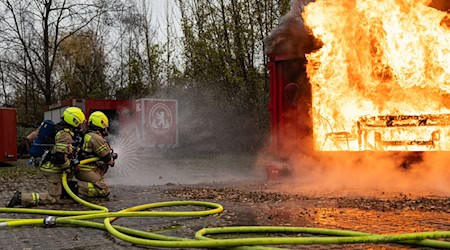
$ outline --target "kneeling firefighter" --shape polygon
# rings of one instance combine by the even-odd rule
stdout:
[[[78,149],[74,139],[81,134],[81,126],[86,120],[85,115],[81,109],[77,107],[68,107],[64,112],[60,122],[55,125],[56,135],[55,134],[54,144],[46,157],[43,157],[43,164],[39,167],[45,177],[47,184],[47,192],[43,193],[22,193],[17,191],[6,207],[24,206],[28,207],[32,206],[58,203],[60,201],[62,193],[62,175],[64,172],[68,173],[72,173],[74,168],[78,165],[77,154]]]
[[[84,136],[81,154],[81,159],[86,159],[94,157],[100,157],[99,161],[86,165],[80,165],[79,171],[75,172],[75,176],[78,180],[78,194],[88,197],[105,197],[109,195],[110,189],[103,178],[109,167],[113,167],[117,158],[117,154],[113,152],[105,138],[108,134],[109,121],[106,115],[100,111],[96,111],[89,116],[88,123],[88,128]]]

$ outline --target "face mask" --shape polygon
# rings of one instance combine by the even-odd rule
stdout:
[[[106,128],[102,130],[101,133],[103,137],[104,137],[108,136],[108,132],[107,128]]]
[[[73,128],[73,132],[78,134],[81,133],[82,129],[81,130],[81,126]]]

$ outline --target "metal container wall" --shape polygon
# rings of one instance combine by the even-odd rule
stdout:
[[[139,131],[143,146],[161,147],[172,148],[178,146],[178,104],[177,100],[167,99],[149,99],[146,98],[142,99],[136,100],[135,105],[135,118],[138,131]]]
[[[0,108],[0,162],[17,161],[17,114],[15,109],[4,108]]]
[[[270,100],[268,105],[268,109],[270,114],[270,144],[269,151],[277,155],[289,154],[286,151],[293,147],[299,150],[310,150],[313,146],[310,139],[312,136],[312,120],[310,115],[311,97],[311,89],[306,76],[305,61],[305,57],[293,56],[278,56],[276,57],[271,57],[268,66],[270,81]]]
[[[57,123],[61,121],[61,118],[65,109],[70,106],[74,106],[78,107],[82,109],[86,116],[86,120],[88,119],[90,114],[96,111],[103,111],[110,121],[110,132],[116,132],[119,128],[123,124],[127,123],[128,115],[131,109],[131,101],[127,100],[112,100],[90,99],[70,99],[47,106],[44,107],[44,119],[52,120],[53,122]],[[83,129],[88,124],[86,123]]]

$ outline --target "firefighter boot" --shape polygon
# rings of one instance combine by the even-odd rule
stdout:
[[[16,206],[21,205],[21,192],[17,191],[15,193],[9,202],[6,207],[7,207],[11,208]]]
[[[68,181],[68,185],[71,191],[76,195],[78,195],[78,186],[77,181]],[[61,199],[69,199],[71,198],[69,194],[68,194],[64,188],[62,190]]]

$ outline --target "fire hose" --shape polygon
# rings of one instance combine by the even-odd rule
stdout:
[[[50,215],[46,218],[32,219],[20,219],[0,218],[0,227],[12,227],[36,225],[52,226],[59,225],[70,225],[105,230],[114,236],[122,240],[134,244],[162,248],[222,248],[245,249],[279,249],[281,248],[265,247],[267,245],[306,245],[317,244],[326,245],[330,244],[391,243],[407,244],[438,248],[450,248],[450,241],[434,239],[450,239],[450,231],[419,232],[413,233],[383,235],[344,230],[304,227],[254,226],[239,226],[212,228],[204,228],[196,232],[194,239],[169,236],[111,224],[117,219],[124,217],[196,217],[220,214],[224,210],[221,205],[213,202],[195,201],[169,201],[139,205],[116,212],[111,212],[105,207],[84,200],[74,194],[67,185],[67,173],[64,173],[62,179],[63,186],[67,193],[77,202],[93,210],[81,211],[52,210],[23,208],[0,208],[0,213],[18,213]],[[206,236],[211,235],[250,234],[297,234],[302,233],[321,236],[291,237],[263,237],[225,238],[216,239]],[[208,208],[207,210],[197,211],[146,211],[154,208],[173,207],[178,206],[194,206]],[[90,158],[79,162],[85,164],[99,160],[98,158]],[[94,219],[104,219],[102,223],[89,221]]]

